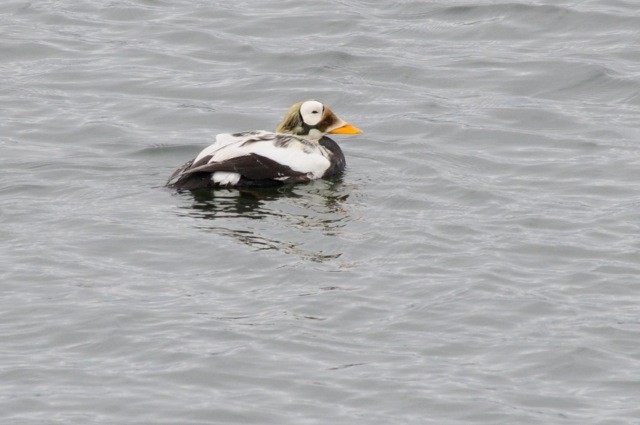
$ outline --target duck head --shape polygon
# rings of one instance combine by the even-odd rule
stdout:
[[[337,117],[330,109],[318,101],[312,100],[308,100],[294,104],[288,111],[275,132],[292,134],[313,139],[319,139],[326,134],[361,134],[361,130]]]

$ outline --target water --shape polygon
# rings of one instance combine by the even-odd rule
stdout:
[[[633,424],[640,418],[640,284],[640,128],[640,10],[632,0],[490,1],[443,2],[307,1],[8,1],[0,5],[0,117],[1,175],[0,419],[3,424]],[[340,140],[349,166],[342,178],[280,189],[175,194],[162,186],[172,171],[223,132],[274,128],[289,105],[307,98],[319,99],[366,134]]]

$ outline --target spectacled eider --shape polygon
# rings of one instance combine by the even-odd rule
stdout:
[[[274,133],[261,130],[229,134],[220,134],[216,136],[216,142],[203,150],[193,159],[174,172],[167,183],[170,188],[191,190],[201,188],[226,187],[248,187],[267,186],[290,183],[302,183],[317,179],[331,176],[343,171],[345,167],[345,158],[338,144],[324,135],[329,134],[360,134],[361,130],[337,117],[329,108],[314,99],[294,104],[288,111]]]

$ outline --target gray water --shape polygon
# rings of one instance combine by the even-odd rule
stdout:
[[[72,0],[4,1],[0,7],[0,247],[0,424],[640,424],[640,5],[634,0],[302,1]],[[340,140],[349,165],[341,179],[251,192],[174,193],[162,186],[171,172],[224,132],[274,128],[290,104],[315,97],[366,133]]]

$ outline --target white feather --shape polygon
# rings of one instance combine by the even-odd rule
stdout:
[[[316,143],[289,135],[261,132],[260,134],[241,138],[231,141],[216,149],[207,148],[205,154],[201,153],[196,160],[207,155],[213,155],[208,163],[219,162],[252,154],[256,154],[270,159],[299,172],[310,173],[313,178],[320,178],[330,166],[329,153],[325,148]],[[284,146],[277,146],[275,142],[285,137],[290,141]],[[266,138],[266,140],[255,140],[260,138]],[[246,143],[252,140],[254,142]]]
[[[231,185],[235,185],[240,181],[241,175],[237,173],[231,172],[227,172],[217,171],[212,174],[211,179],[215,183],[222,185],[220,186]]]
[[[240,133],[223,133],[216,135],[216,141],[212,144],[201,151],[194,160],[194,163],[198,161],[204,157],[210,155],[217,150],[230,144],[237,142],[243,142],[247,140],[251,137],[258,137],[263,136],[271,133],[263,130],[257,130],[255,131],[251,131]]]
[[[303,103],[300,108],[300,114],[302,118],[305,123],[312,126],[317,124],[321,119],[323,115],[324,106],[319,102],[314,100],[310,100]]]

